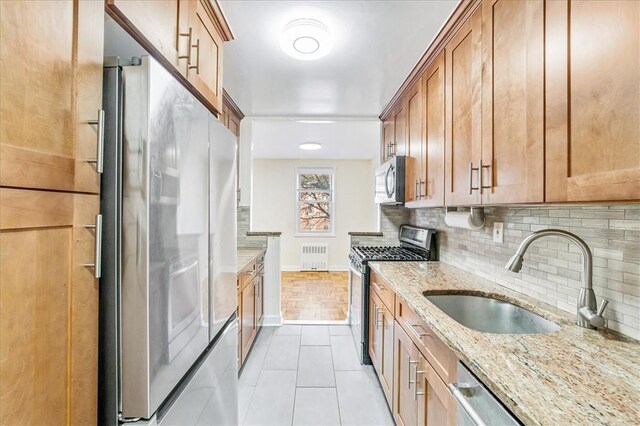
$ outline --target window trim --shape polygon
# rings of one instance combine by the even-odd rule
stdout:
[[[336,170],[335,166],[319,166],[315,167],[305,166],[297,166],[295,176],[295,189],[294,193],[295,199],[295,217],[296,223],[294,237],[335,237],[335,232],[336,226],[335,222],[336,186]],[[329,173],[331,176],[331,201],[329,201],[330,207],[330,229],[326,231],[305,231],[300,229],[300,198],[299,177],[301,173],[310,173],[325,174]]]

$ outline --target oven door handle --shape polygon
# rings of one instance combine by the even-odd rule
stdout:
[[[467,400],[459,388],[457,383],[449,383],[448,386],[452,394],[458,403],[475,424],[477,426],[486,426],[486,424],[479,415],[473,408]]]

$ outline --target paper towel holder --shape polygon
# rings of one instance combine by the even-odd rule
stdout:
[[[470,207],[470,212],[471,224],[475,227],[480,228],[484,227],[485,219],[484,207]],[[462,211],[457,207],[446,207],[445,213],[449,212],[453,212]]]

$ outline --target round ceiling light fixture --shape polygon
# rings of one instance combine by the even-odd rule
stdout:
[[[315,143],[310,142],[306,143],[303,143],[299,145],[300,149],[310,151],[320,150],[322,147],[322,145],[318,143]]]
[[[307,18],[301,18],[289,22],[284,28],[281,37],[280,45],[282,50],[290,56],[300,60],[315,60],[325,56],[332,50],[332,39],[331,34],[327,26],[318,20]]]

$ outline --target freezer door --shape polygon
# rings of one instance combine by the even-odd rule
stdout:
[[[182,85],[152,58],[143,57],[141,66],[124,66],[122,71],[124,87],[122,233],[122,370],[122,412],[124,417],[150,418],[165,400],[209,344],[208,310],[209,290],[208,245],[209,133],[208,122],[211,115]]]
[[[214,339],[228,319],[237,309],[236,279],[237,274],[236,267],[236,230],[237,226],[236,199],[236,152],[237,146],[236,137],[212,115],[209,120],[210,159],[209,208],[210,213],[209,240],[210,244],[209,255],[209,275],[211,283],[209,319],[210,317],[210,340]]]
[[[161,414],[158,424],[163,425],[238,425],[238,384],[237,341],[238,329],[237,320],[234,319],[232,323],[226,327],[195,372],[190,378],[166,413]]]

